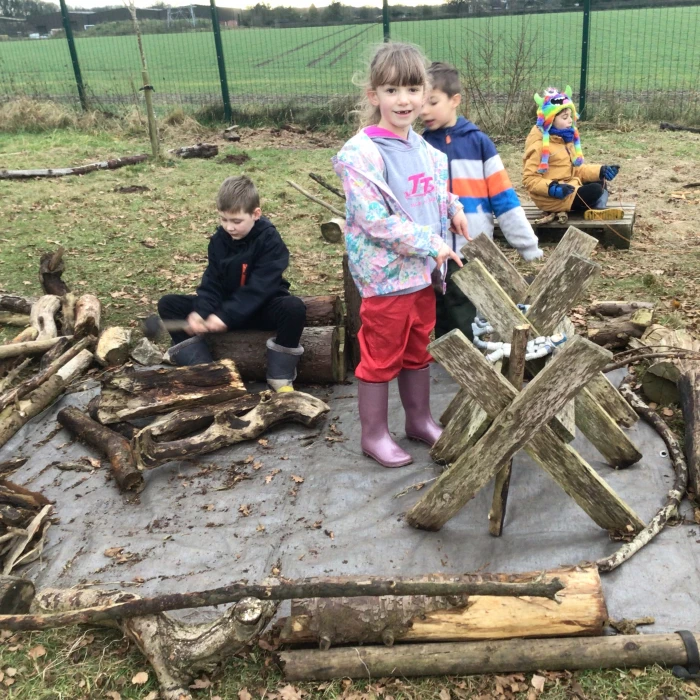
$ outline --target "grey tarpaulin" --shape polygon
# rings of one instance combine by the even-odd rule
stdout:
[[[67,587],[80,582],[116,583],[144,579],[143,584],[134,590],[142,595],[209,588],[242,579],[261,581],[277,567],[286,578],[342,574],[408,575],[432,572],[529,571],[594,560],[618,548],[523,452],[516,457],[503,537],[495,539],[488,534],[487,517],[492,489],[488,486],[437,534],[411,529],[401,516],[422,493],[413,490],[396,497],[413,484],[435,477],[439,471],[429,460],[426,446],[402,438],[403,414],[395,385],[390,398],[390,426],[416,461],[405,469],[383,469],[360,453],[355,384],[311,391],[329,403],[332,409],[317,438],[307,441],[299,439],[320,431],[292,425],[268,433],[267,444],[245,443],[192,460],[169,463],[146,473],[146,488],[136,502],[129,502],[107,478],[107,468],[90,473],[59,470],[49,464],[96,454],[56,427],[55,414],[65,405],[85,406],[97,389],[71,394],[28,425],[0,450],[0,460],[27,455],[29,460],[13,479],[54,499],[59,522],[51,528],[42,559],[21,571],[41,586]],[[656,625],[646,630],[700,629],[697,577],[700,560],[700,526],[669,527],[621,568],[602,578],[611,617],[655,616]],[[582,436],[574,445],[646,522],[664,501],[674,476],[662,440],[641,420],[628,433],[645,455],[641,462],[624,471],[611,470]],[[433,366],[433,407],[436,417],[456,392],[456,386],[441,368]],[[103,553],[112,547],[123,547],[121,564]]]

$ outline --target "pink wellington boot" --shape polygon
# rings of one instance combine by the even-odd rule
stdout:
[[[405,428],[407,437],[424,442],[432,447],[441,435],[444,429],[433,420],[430,409],[430,367],[426,365],[424,369],[414,370],[403,369],[398,377],[398,382],[400,397],[406,416]]]
[[[413,461],[411,456],[395,443],[388,430],[388,383],[371,383],[358,380],[358,401],[362,435],[361,440],[361,446],[364,454],[374,459],[383,466],[390,468],[401,467],[409,464]]]

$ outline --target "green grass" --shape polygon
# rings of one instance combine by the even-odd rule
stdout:
[[[320,100],[329,96],[353,94],[352,74],[362,68],[370,45],[382,40],[381,24],[277,29],[258,28],[223,31],[223,42],[230,91],[235,104]],[[591,103],[618,95],[649,105],[655,93],[676,94],[686,91],[681,104],[665,103],[666,109],[698,105],[696,77],[700,69],[700,42],[696,33],[700,22],[700,6],[593,12],[588,85]],[[399,22],[392,23],[392,38],[421,44],[431,60],[448,60],[463,66],[465,53],[484,68],[483,50],[492,43],[489,76],[484,75],[485,87],[497,95],[506,91],[519,37],[533,44],[528,62],[537,65],[517,88],[528,92],[552,83],[562,86],[569,82],[577,91],[580,71],[582,12],[571,12],[505,17]],[[143,36],[157,105],[189,104],[198,107],[222,102],[212,33],[201,32]],[[6,42],[0,45],[0,98],[18,94],[76,98],[76,89],[66,41],[62,39],[40,41],[30,40]],[[76,44],[84,81],[90,94],[104,103],[138,101],[141,76],[135,36],[78,38]]]

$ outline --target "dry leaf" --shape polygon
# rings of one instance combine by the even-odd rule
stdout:
[[[279,695],[282,700],[301,700],[301,694],[298,689],[291,685],[288,685],[280,690]]]
[[[300,476],[296,475],[292,475],[291,477],[294,482],[299,484],[304,482],[304,478]]]
[[[451,696],[450,691],[443,687],[440,691],[439,696],[440,700],[450,700]]]
[[[241,514],[246,517],[250,515],[251,513],[250,506],[247,504],[243,504],[238,509]]]
[[[268,439],[264,438],[262,438],[258,440],[258,444],[259,444],[264,447],[267,447],[268,445]]]
[[[667,417],[671,417],[674,415],[674,411],[672,409],[668,408],[664,408],[662,411],[662,414]]]
[[[159,692],[157,691],[152,691],[143,699],[146,700],[158,700],[159,696]]]
[[[257,531],[260,532],[265,531],[265,526],[261,524],[258,524],[258,525],[256,528]]]
[[[253,470],[259,470],[263,465],[261,461],[257,460],[255,461],[254,461],[252,466]]]
[[[253,455],[249,455],[244,459],[244,463],[247,464],[248,464],[254,461],[254,457]]]
[[[145,684],[148,680],[149,676],[148,672],[142,671],[136,674],[131,680],[132,684],[137,685],[141,685]]]
[[[324,529],[324,534],[326,534],[330,539],[334,539],[334,532],[330,530],[326,529],[325,531]]]
[[[189,687],[193,689],[206,689],[212,685],[211,681],[207,677],[203,677],[195,680]]]
[[[538,675],[533,675],[531,681],[531,685],[539,692],[543,692],[545,684],[545,677]]]
[[[29,650],[28,654],[30,658],[35,659],[42,657],[47,654],[45,647],[41,645],[39,645]]]
[[[243,687],[238,693],[238,699],[241,700],[252,700],[252,697],[246,687]]]
[[[116,557],[120,555],[124,548],[122,547],[112,547],[110,548],[109,548],[104,551],[104,555],[108,557]]]
[[[147,238],[141,241],[142,246],[143,245],[147,248],[151,249],[156,248],[157,244],[157,241],[152,238]]]

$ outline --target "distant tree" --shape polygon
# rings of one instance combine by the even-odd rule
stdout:
[[[322,16],[325,22],[339,22],[343,20],[345,12],[344,6],[336,0],[333,1],[333,2],[322,10]]]
[[[0,16],[16,18],[22,18],[37,14],[47,14],[59,11],[59,8],[56,4],[42,0],[0,0]]]
[[[374,8],[367,6],[363,6],[356,9],[355,13],[357,18],[361,20],[369,20],[378,12]]]
[[[420,11],[422,18],[427,19],[432,18],[434,13],[433,7],[429,5],[423,5],[425,6],[421,6]]]
[[[318,22],[319,18],[319,11],[317,7],[313,4],[311,4],[308,9],[307,14],[307,18],[309,22]]]

